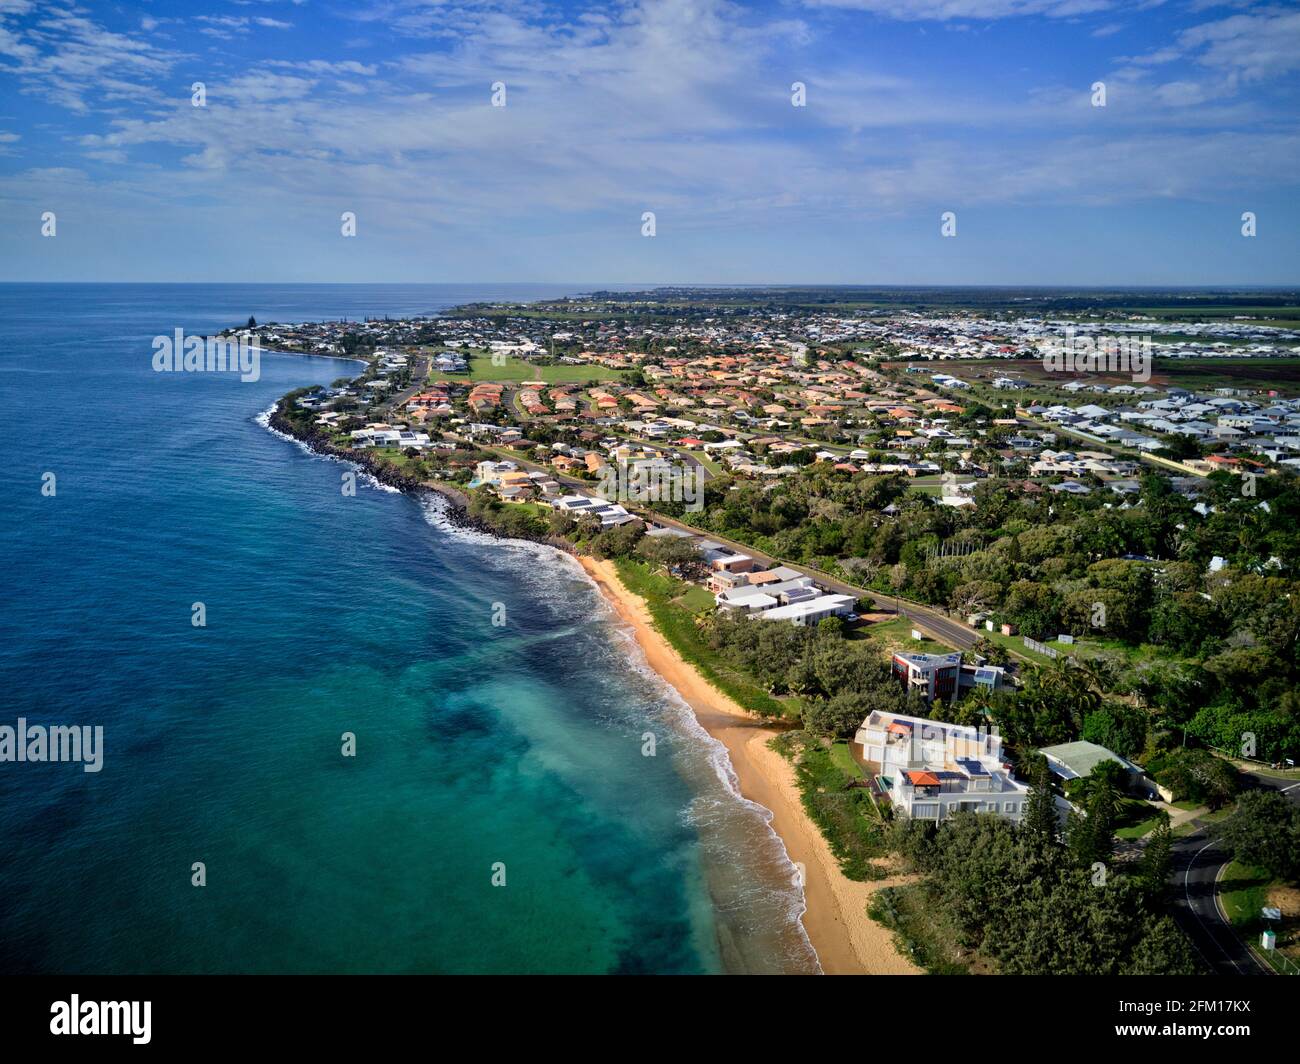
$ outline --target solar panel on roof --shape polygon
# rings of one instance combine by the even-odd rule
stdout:
[[[989,775],[988,771],[978,760],[970,758],[960,758],[956,761],[970,776],[985,776]]]

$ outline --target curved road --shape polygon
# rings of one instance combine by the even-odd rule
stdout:
[[[1227,922],[1218,902],[1219,879],[1230,858],[1203,829],[1173,841],[1174,864],[1172,876],[1174,899],[1172,915],[1192,941],[1202,958],[1216,975],[1254,975],[1273,974],[1273,970],[1262,963]],[[1247,773],[1257,787],[1280,790],[1292,802],[1300,802],[1300,783]]]
[[[1269,974],[1223,917],[1218,904],[1218,877],[1229,859],[1214,840],[1207,841],[1202,832],[1175,841],[1174,847],[1174,918],[1192,941],[1202,958],[1216,975],[1258,975]]]

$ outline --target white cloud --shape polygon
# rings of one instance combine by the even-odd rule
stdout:
[[[1203,82],[1176,69],[1159,85],[1149,63],[1113,79],[1106,111],[1089,107],[1086,87],[958,93],[923,68],[906,80],[862,63],[810,63],[812,29],[800,19],[766,18],[721,0],[659,0],[555,21],[493,6],[463,18],[463,7],[393,11],[441,46],[371,64],[349,59],[272,59],[231,76],[207,75],[208,107],[191,108],[187,92],[157,89],[180,59],[145,42],[105,46],[70,83],[77,88],[67,106],[121,107],[75,143],[100,175],[84,182],[99,211],[145,198],[179,218],[196,198],[223,229],[254,220],[269,232],[314,232],[344,209],[359,210],[366,232],[397,240],[520,230],[539,223],[575,230],[595,217],[634,218],[653,208],[677,231],[761,227],[778,220],[829,222],[952,205],[1115,204],[1255,188],[1295,171],[1298,139],[1283,128],[1255,122],[1250,103],[1236,99],[1223,60]],[[27,87],[59,101],[50,71],[61,41],[37,38],[23,61]],[[1178,44],[1177,55],[1195,74],[1210,65],[1186,62],[1185,50],[1231,49],[1236,33],[1220,32]],[[791,108],[788,89],[800,65],[808,66],[809,107]],[[508,85],[508,106],[490,106],[490,84],[500,79]],[[138,57],[135,63],[100,63],[113,54]]]
[[[1237,74],[1249,81],[1285,74],[1300,68],[1300,11],[1275,10],[1253,14],[1243,14],[1188,29],[1179,35],[1179,43],[1184,50],[1195,53],[1202,64]]]
[[[961,19],[980,21],[1037,15],[1055,18],[1067,18],[1112,9],[1115,5],[1113,0],[804,0],[806,6],[864,11],[898,20],[911,21],[942,21]]]

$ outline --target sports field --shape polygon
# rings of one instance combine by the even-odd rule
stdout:
[[[592,381],[617,381],[623,376],[623,371],[597,365],[583,364],[579,365],[565,364],[539,366],[508,355],[498,364],[485,352],[469,356],[470,368],[468,373],[455,373],[429,372],[430,380],[507,382],[540,380],[548,383],[580,383]]]

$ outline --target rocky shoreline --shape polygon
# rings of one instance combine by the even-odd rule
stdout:
[[[417,496],[428,493],[438,494],[449,503],[445,516],[453,526],[504,538],[499,530],[482,517],[471,512],[469,496],[452,484],[423,481],[395,469],[373,452],[338,446],[326,431],[313,427],[304,428],[285,416],[280,408],[285,400],[280,400],[268,420],[269,427],[301,443],[314,453],[344,460],[356,465],[377,481],[405,493]],[[548,545],[570,554],[576,554],[574,546],[566,540],[552,535],[529,537],[513,535],[507,538],[523,538]]]

